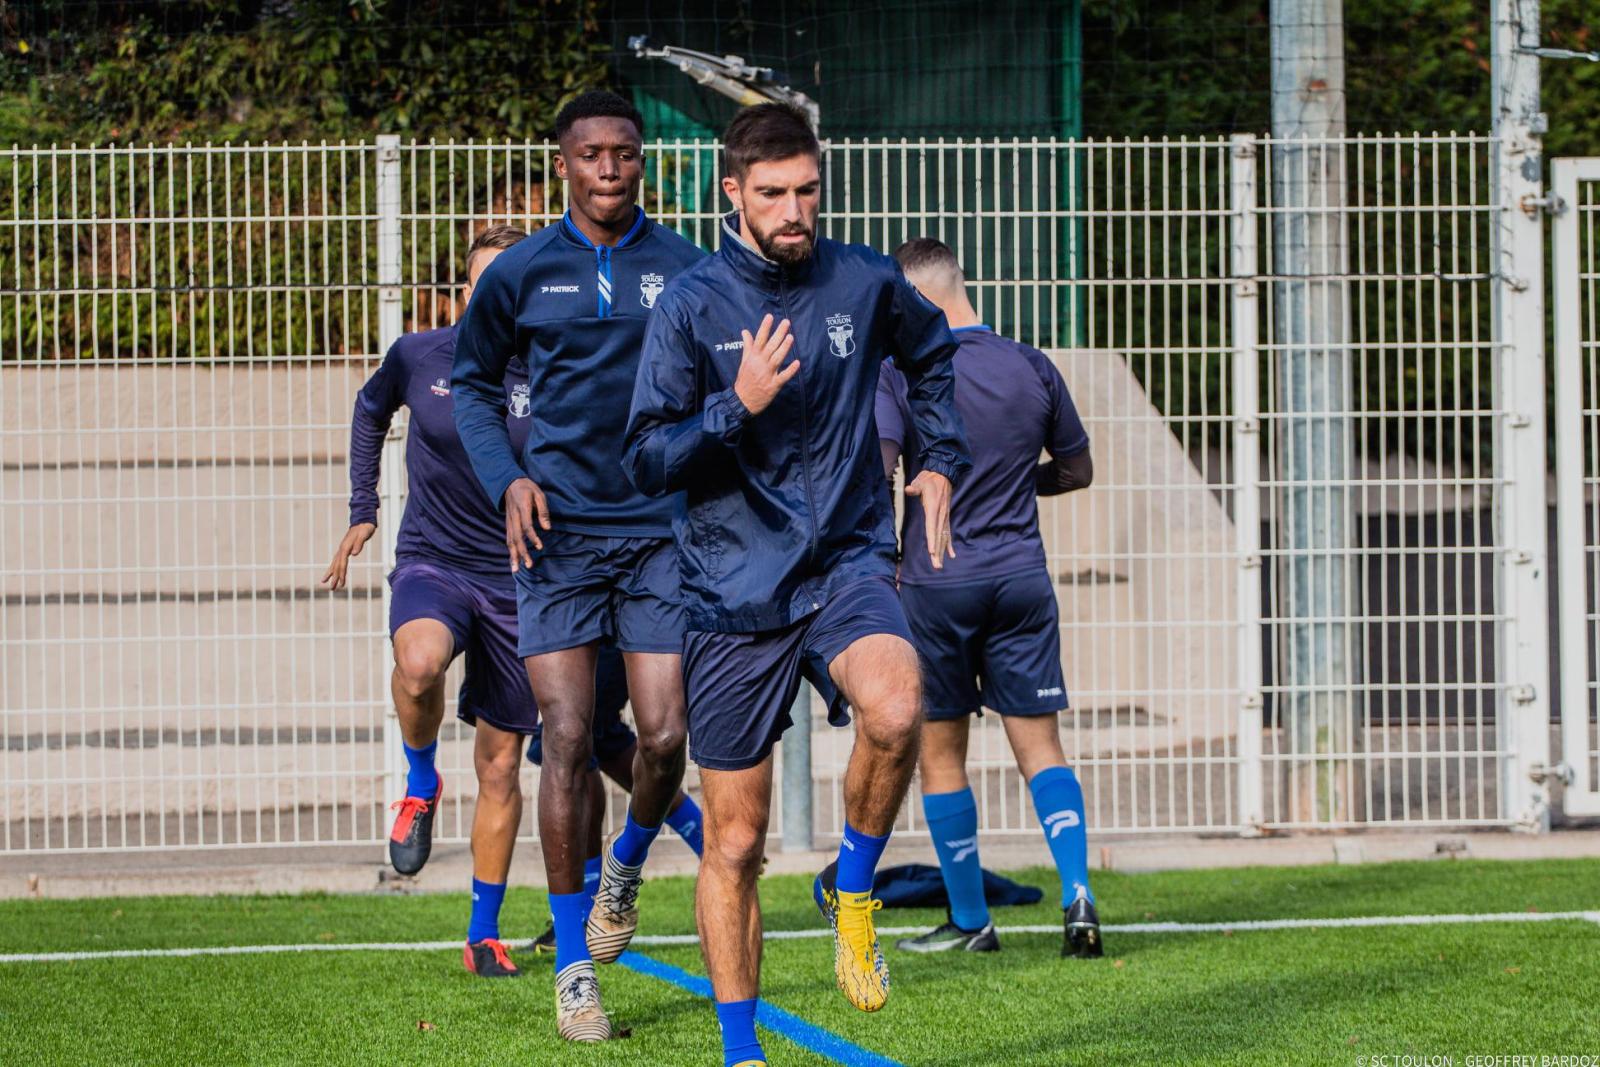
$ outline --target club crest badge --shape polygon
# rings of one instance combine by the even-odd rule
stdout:
[[[847,314],[837,314],[827,317],[826,322],[831,351],[834,356],[843,359],[852,354],[856,348],[853,338],[853,325],[852,316]]]
[[[450,395],[448,379],[442,377],[437,379],[430,388],[432,393],[437,396],[444,397]]]
[[[654,273],[643,274],[640,282],[641,304],[647,308],[654,308],[657,298],[664,289],[665,280],[663,275]]]
[[[512,416],[519,419],[528,417],[531,408],[530,387],[526,383],[513,385],[508,402],[508,409]]]

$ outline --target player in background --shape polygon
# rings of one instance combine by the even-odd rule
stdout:
[[[593,965],[617,959],[638,927],[637,895],[647,852],[679,790],[684,771],[685,705],[681,667],[683,625],[676,554],[671,537],[675,499],[648,499],[620,476],[623,429],[648,315],[663,287],[704,255],[695,245],[647,218],[637,204],[644,169],[642,117],[631,104],[612,93],[590,91],[563,107],[556,120],[556,172],[567,184],[569,209],[564,218],[506,253],[485,273],[463,320],[452,376],[456,421],[483,492],[504,514],[503,538],[516,579],[521,654],[544,724],[539,824],[556,930],[557,1031],[567,1040],[600,1041],[611,1035]],[[613,641],[623,654],[639,740],[633,773],[634,788],[625,825],[607,848],[592,909],[582,886],[596,661],[601,641]],[[498,397],[507,365],[520,354],[529,369],[532,409],[529,438],[519,454],[501,416]]]
[[[636,735],[621,718],[620,711],[626,701],[626,683],[617,652],[603,645],[600,656],[602,666],[597,675],[596,708],[592,733],[593,747],[589,773],[586,777],[588,816],[584,870],[584,891],[591,905],[598,887],[603,858],[603,831],[607,799],[601,773],[627,792],[632,793]],[[664,820],[699,857],[703,848],[703,815],[692,797],[680,790]],[[556,945],[553,920],[544,932],[526,947],[537,953],[553,953]],[[536,727],[528,745],[527,759],[536,766],[543,766],[542,729]],[[608,673],[604,665],[607,658],[619,660],[615,674]]]
[[[986,706],[999,713],[1020,771],[1027,782],[1061,881],[1064,916],[1063,956],[1098,957],[1104,952],[1088,874],[1082,790],[1061,749],[1057,713],[1067,705],[1060,659],[1057,600],[1039,531],[1037,499],[1088,487],[1093,475],[1088,439],[1062,375],[1042,352],[997,334],[981,322],[966,294],[964,274],[951,248],[929,237],[900,245],[895,254],[909,281],[944,313],[960,344],[954,359],[956,405],[968,433],[974,468],[954,494],[948,519],[957,556],[937,571],[918,549],[925,539],[925,513],[914,495],[906,501],[900,591],[922,663],[925,716],[920,764],[924,809],[951,904],[949,921],[929,933],[897,943],[908,951],[997,951],[1000,946],[985,901],[978,850],[977,808],[965,772],[969,723]],[[903,454],[909,480],[922,470],[920,429],[910,415],[906,379],[887,363],[880,376],[875,416],[890,484]]]
[[[469,971],[484,977],[516,977],[519,973],[499,939],[498,920],[521,813],[520,767],[523,738],[535,727],[537,712],[515,649],[517,633],[515,589],[505,564],[503,520],[478,490],[454,422],[449,379],[458,328],[449,327],[401,336],[357,395],[352,422],[350,526],[321,582],[334,591],[345,586],[350,558],[359,554],[376,529],[381,451],[394,414],[404,405],[412,412],[406,447],[409,493],[399,531],[389,619],[394,658],[392,689],[408,766],[407,783],[390,836],[390,860],[400,873],[416,874],[428,859],[442,785],[434,760],[443,712],[446,671],[456,656],[466,653],[466,675],[459,695],[458,717],[475,725],[474,762],[479,788],[472,830],[473,901],[464,959]],[[513,441],[526,437],[530,407],[526,370],[518,360],[505,366],[494,414]],[[466,302],[490,262],[526,236],[511,226],[492,226],[479,234],[468,248]]]
[[[921,717],[917,657],[894,584],[893,513],[872,418],[880,363],[892,355],[910,382],[910,406],[921,435],[920,475],[906,490],[922,498],[930,513],[926,550],[936,568],[948,552],[946,517],[951,483],[968,465],[948,364],[956,345],[939,311],[917,295],[891,259],[862,246],[817,239],[820,147],[802,111],[768,103],[740,111],[725,132],[723,187],[736,209],[725,217],[720,251],[684,273],[661,297],[647,333],[627,434],[626,471],[636,487],[654,496],[686,492],[677,527],[689,629],[683,648],[692,756],[700,767],[707,840],[697,886],[697,919],[729,1065],[766,1062],[754,1029],[762,935],[756,884],[768,826],[774,749],[804,674],[831,698],[830,721],[842,726],[847,703],[860,720],[846,775],[844,840],[837,859],[817,877],[813,895],[834,933],[836,981],[854,1006],[873,1012],[888,998],[888,974],[873,927],[872,878],[914,770]]]

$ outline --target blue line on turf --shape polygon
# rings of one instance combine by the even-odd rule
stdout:
[[[896,1061],[859,1046],[836,1034],[761,1000],[757,1006],[756,1022],[806,1049],[847,1067],[903,1067]],[[677,967],[633,951],[627,951],[617,961],[634,971],[679,987],[695,995],[709,999],[713,996],[710,981]]]

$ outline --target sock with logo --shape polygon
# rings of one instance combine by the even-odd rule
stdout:
[[[939,862],[940,870],[949,900],[951,921],[964,930],[975,931],[985,927],[990,919],[984,893],[982,872],[978,851],[978,818],[974,795],[969,787],[953,792],[923,795],[923,810]]]
[[[843,893],[869,893],[872,888],[875,869],[889,839],[888,834],[877,837],[859,832],[846,822],[837,864],[836,889]]]
[[[716,1003],[716,1010],[723,1040],[724,1067],[730,1067],[753,1060],[765,1061],[765,1054],[756,1036],[755,1018],[758,1001],[754,998],[746,1000]]]
[[[484,882],[474,878],[472,882],[472,907],[467,939],[468,943],[475,943],[488,939],[499,939],[499,916],[507,886],[503,883],[498,884]]]
[[[422,748],[416,749],[403,743],[404,752],[408,765],[406,795],[426,799],[431,801],[438,787],[438,777],[434,761],[438,744],[437,740]]]
[[[1087,844],[1082,790],[1076,775],[1069,767],[1050,767],[1037,773],[1028,783],[1037,815],[1041,823],[1062,883],[1062,907],[1068,907],[1081,890],[1093,902],[1088,880]]]
[[[589,913],[597,891],[604,857],[596,855],[585,860],[584,871],[583,891],[585,898],[585,905],[584,912],[586,918]]]
[[[617,863],[627,867],[639,867],[644,863],[650,846],[659,832],[661,826],[645,827],[635,822],[631,807],[627,813],[624,828],[612,844],[612,854]]]
[[[703,820],[701,810],[692,798],[684,793],[678,806],[668,813],[665,821],[699,857],[703,854]]]
[[[588,899],[583,891],[565,894],[550,893],[549,900],[556,936],[555,971],[558,975],[571,964],[591,959],[587,946],[585,929]]]

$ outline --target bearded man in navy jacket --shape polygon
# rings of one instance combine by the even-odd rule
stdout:
[[[929,565],[939,569],[950,552],[948,512],[952,484],[971,464],[954,402],[950,360],[957,346],[940,311],[916,293],[893,260],[865,247],[817,238],[821,149],[802,111],[765,103],[740,112],[724,135],[724,189],[737,209],[725,218],[720,250],[668,283],[649,322],[626,435],[625,470],[635,486],[650,497],[685,492],[685,507],[676,520],[687,626],[684,655],[691,757],[700,767],[707,824],[696,911],[729,1065],[765,1062],[752,1025],[758,991],[761,926],[755,885],[768,824],[773,750],[804,675],[830,699],[830,721],[842,726],[851,707],[861,720],[845,780],[846,823],[839,858],[816,877],[813,895],[834,932],[836,982],[854,1006],[875,1012],[888,998],[888,975],[873,926],[872,876],[908,787],[917,752],[921,710],[917,659],[894,583],[896,541],[873,411],[880,364],[891,356],[907,381],[909,407],[922,444],[918,477],[906,490],[925,506]]]

